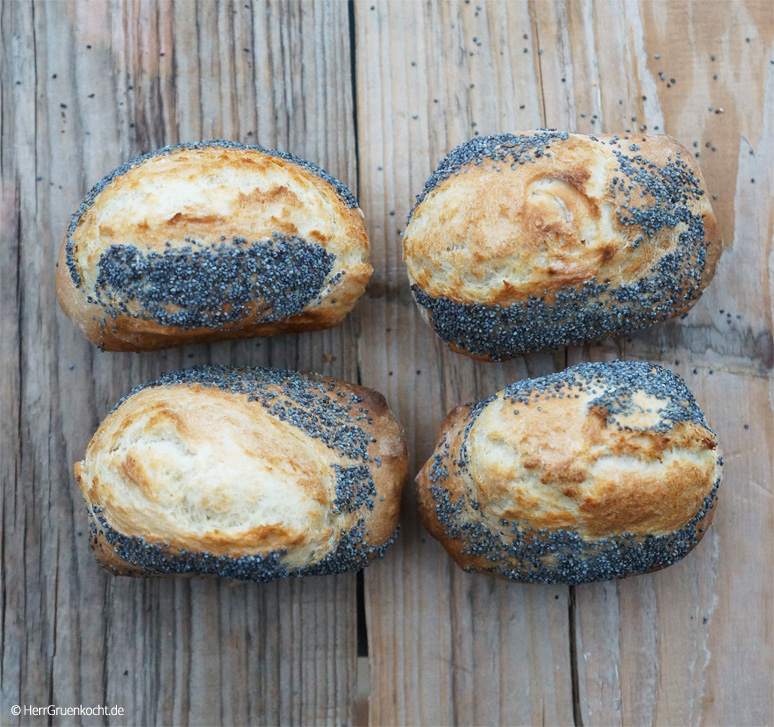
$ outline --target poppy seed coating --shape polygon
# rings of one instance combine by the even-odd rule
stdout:
[[[377,493],[370,470],[366,465],[359,465],[352,467],[343,467],[336,465],[336,497],[333,504],[336,511],[340,512],[343,510],[351,513],[364,506],[370,509],[374,508],[374,498]]]
[[[483,556],[492,566],[484,568],[464,568],[469,572],[486,572],[519,582],[558,584],[577,584],[619,579],[672,565],[683,558],[697,543],[704,528],[700,526],[717,501],[718,480],[694,517],[680,530],[664,535],[624,533],[589,541],[571,529],[551,531],[531,528],[516,521],[501,520],[501,528],[494,533],[484,521],[471,520],[476,510],[480,518],[484,515],[473,500],[460,497],[455,503],[450,499],[448,490],[436,484],[430,488],[435,501],[438,520],[444,526],[449,537],[463,541],[461,553]]]
[[[361,518],[348,530],[342,533],[336,549],[311,566],[294,567],[283,564],[283,559],[287,554],[287,550],[273,550],[263,554],[253,554],[236,557],[218,556],[206,551],[199,552],[173,547],[163,541],[149,542],[143,537],[127,536],[117,531],[109,525],[99,506],[86,507],[89,517],[90,541],[98,561],[96,551],[103,548],[99,538],[103,539],[123,561],[139,570],[139,574],[143,576],[192,574],[197,575],[210,575],[223,578],[259,582],[270,582],[280,578],[340,574],[367,567],[372,560],[381,558],[397,536],[399,527],[386,542],[378,546],[370,545],[366,539],[365,519]]]
[[[488,573],[521,582],[574,584],[614,579],[665,567],[683,558],[702,537],[717,499],[720,475],[707,482],[697,511],[669,533],[656,533],[627,531],[593,536],[576,526],[536,527],[530,521],[493,515],[485,493],[471,474],[470,449],[471,430],[484,411],[496,402],[518,418],[528,406],[533,412],[547,401],[585,399],[586,417],[594,413],[602,416],[604,430],[630,433],[634,439],[647,433],[665,441],[664,452],[677,445],[669,438],[677,425],[699,425],[715,438],[686,384],[672,372],[651,363],[616,361],[601,363],[583,363],[556,374],[512,384],[494,396],[471,405],[447,430],[442,432],[433,455],[418,478],[420,489],[430,494],[422,516],[431,520],[427,527],[439,528],[448,540],[442,541],[452,554],[459,557],[465,570]],[[531,495],[522,494],[518,482],[509,496],[517,503],[523,495],[528,501]],[[502,493],[493,502],[498,507],[506,507]],[[582,484],[577,497],[583,501],[586,484]],[[627,422],[627,418],[646,423],[640,426]],[[718,453],[716,474],[723,463]],[[543,480],[544,487],[556,487],[549,481]],[[658,409],[651,403],[658,399]]]
[[[261,322],[281,321],[300,313],[315,300],[320,300],[338,281],[333,279],[326,288],[325,281],[334,264],[335,256],[316,243],[309,243],[295,236],[275,235],[270,240],[251,243],[241,239],[207,246],[189,239],[189,245],[182,247],[168,247],[163,253],[151,252],[144,254],[134,245],[113,245],[102,253],[97,266],[98,274],[95,286],[96,300],[110,317],[127,316],[151,320],[161,325],[186,329],[215,328],[236,324],[250,316]]]

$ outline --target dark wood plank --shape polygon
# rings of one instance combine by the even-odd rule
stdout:
[[[22,209],[22,187],[27,201],[34,196],[35,177],[28,165],[24,175],[18,168],[16,150],[29,148],[34,131],[31,125],[22,123],[23,118],[34,118],[34,97],[28,91],[34,87],[34,69],[20,60],[31,53],[32,39],[21,34],[20,29],[31,24],[30,7],[15,9],[8,3],[0,5],[0,67],[5,70],[0,75],[0,372],[0,492],[2,535],[0,539],[0,560],[3,568],[0,631],[0,703],[5,721],[11,705],[19,703],[20,678],[5,679],[3,675],[13,673],[21,662],[26,646],[23,638],[25,597],[24,591],[8,581],[5,573],[18,574],[23,571],[24,501],[16,492],[16,483],[21,467],[22,453],[20,395],[21,388],[20,311],[23,293],[19,278],[20,249],[16,239],[23,218],[35,213],[29,203]],[[19,108],[19,119],[9,112],[12,108]]]

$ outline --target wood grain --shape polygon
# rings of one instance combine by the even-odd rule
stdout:
[[[490,582],[456,572],[416,523],[412,492],[405,497],[406,534],[383,569],[366,573],[369,635],[373,666],[371,723],[559,724],[764,724],[773,718],[772,688],[759,679],[772,671],[771,626],[772,582],[766,570],[773,538],[744,538],[737,529],[744,519],[754,533],[772,533],[771,442],[771,269],[772,204],[769,192],[772,140],[765,136],[772,100],[764,91],[774,20],[763,4],[729,4],[546,2],[542,3],[356,3],[358,103],[362,197],[375,247],[384,239],[384,257],[377,266],[380,285],[359,308],[388,334],[386,357],[379,330],[365,329],[360,348],[361,366],[393,397],[415,447],[412,473],[428,458],[442,415],[459,402],[488,395],[514,379],[545,373],[579,361],[632,356],[664,363],[686,378],[730,453],[722,509],[710,538],[691,558],[664,572],[617,583],[558,589],[556,607],[542,623],[532,608],[544,590]],[[728,245],[717,280],[688,317],[623,339],[505,364],[481,364],[448,353],[421,322],[406,289],[399,237],[401,225],[427,175],[447,151],[474,134],[535,128],[539,124],[584,132],[672,133],[700,157]],[[515,604],[523,622],[514,633],[497,616]],[[746,608],[731,610],[732,593],[745,593]],[[525,630],[535,639],[530,648],[516,636]],[[739,414],[729,416],[728,401],[736,401]],[[755,430],[744,430],[743,421],[756,420]]]
[[[685,378],[716,431],[727,455],[719,513],[706,544],[684,561],[663,572],[613,584],[596,584],[577,588],[575,621],[581,714],[584,724],[769,724],[774,708],[771,684],[759,685],[754,674],[773,673],[774,647],[755,648],[754,644],[771,643],[773,579],[756,575],[770,571],[774,539],[750,537],[753,533],[772,533],[772,403],[772,281],[769,266],[772,238],[772,112],[774,15],[760,3],[736,4],[729,19],[726,3],[640,3],[613,15],[597,4],[589,14],[580,12],[580,5],[570,4],[568,37],[571,57],[583,58],[592,47],[600,71],[623,61],[629,89],[617,89],[612,78],[600,81],[595,112],[604,132],[618,130],[620,121],[673,135],[699,157],[725,238],[726,249],[715,280],[689,316],[605,345],[569,350],[568,363],[612,357],[633,357],[663,363]],[[744,599],[744,608],[732,608],[733,593]],[[628,117],[621,120],[621,98]],[[730,674],[739,674],[732,686]]]
[[[0,5],[0,442],[2,598],[0,602],[0,723],[43,724],[48,718],[11,718],[10,705],[118,704],[126,710],[122,724],[709,724],[757,725],[774,723],[774,587],[770,570],[774,554],[774,283],[774,15],[768,2],[746,1],[385,0],[249,2],[5,0]],[[489,395],[512,381],[555,371],[577,362],[621,357],[657,361],[683,375],[716,430],[727,456],[718,515],[703,543],[684,561],[662,572],[613,583],[566,587],[529,587],[463,574],[419,525],[411,483],[404,496],[401,539],[364,577],[367,656],[357,638],[358,601],[355,575],[259,585],[191,579],[137,581],[110,578],[94,564],[86,542],[81,500],[70,471],[103,415],[124,392],[164,371],[198,363],[267,364],[339,376],[383,391],[407,430],[413,475],[431,453],[441,419],[456,404]],[[450,353],[421,320],[407,285],[399,234],[428,174],[451,148],[474,135],[544,126],[584,132],[670,133],[699,157],[727,245],[715,280],[688,317],[609,342],[490,365]],[[371,233],[374,279],[352,316],[333,331],[143,354],[101,354],[79,335],[56,307],[52,265],[68,216],[92,183],[137,153],[178,141],[220,137],[289,150],[322,165],[357,193]]]
[[[477,132],[485,134],[507,128],[534,128],[542,123],[530,19],[526,4],[487,5],[485,10],[461,3],[386,3],[355,5],[357,93],[361,179],[360,194],[374,248],[376,276],[358,310],[369,323],[359,340],[359,360],[365,383],[385,392],[405,426],[412,449],[410,472],[415,473],[431,453],[442,418],[449,409],[463,401],[480,398],[516,379],[546,373],[563,365],[564,356],[540,355],[493,367],[450,353],[421,320],[409,292],[399,236],[409,211],[429,172],[448,151]],[[372,672],[371,720],[372,724],[565,724],[572,721],[568,588],[523,588],[463,574],[419,525],[412,485],[404,497],[403,536],[385,562],[366,571],[366,599]]]
[[[57,308],[53,286],[53,264],[69,214],[92,184],[121,162],[141,152],[181,140],[225,137],[288,150],[314,161],[354,187],[356,177],[347,5],[183,2],[20,2],[2,4],[2,300],[2,458],[3,476],[2,723],[11,722],[10,705],[116,704],[125,708],[124,724],[344,723],[351,719],[356,680],[355,575],[259,585],[181,579],[139,581],[111,578],[95,565],[88,549],[81,498],[70,472],[102,416],[126,390],[163,372],[195,363],[271,364],[357,379],[354,320],[332,331],[300,337],[195,347],[149,355],[101,354],[81,338]]]

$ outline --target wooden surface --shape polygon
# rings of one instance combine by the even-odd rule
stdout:
[[[0,475],[2,479],[0,724],[408,724],[761,725],[774,723],[774,339],[774,63],[774,10],[767,2],[563,2],[546,0],[495,2],[137,2],[0,0]],[[140,581],[110,578],[89,554],[82,502],[70,471],[104,413],[131,387],[167,370],[202,362],[286,366],[358,381],[384,392],[409,435],[412,476],[430,454],[442,416],[456,404],[490,394],[516,379],[557,371],[572,363],[620,357],[659,361],[683,375],[719,436],[727,461],[717,517],[704,541],[686,560],[664,571],[623,581],[569,588],[510,584],[462,573],[418,524],[412,487],[407,485],[400,541],[361,578],[351,575],[257,585],[190,579]],[[401,258],[400,231],[425,178],[449,149],[475,134],[529,129],[544,125],[585,132],[667,131],[699,155],[727,245],[715,280],[687,318],[602,344],[486,365],[449,352],[422,322],[411,299]],[[368,222],[375,274],[366,294],[346,323],[333,331],[140,355],[100,353],[78,334],[56,306],[52,268],[68,216],[92,184],[122,161],[167,143],[219,136],[288,150],[323,166],[355,190]],[[107,720],[11,716],[11,705],[103,705],[123,706],[124,717]]]

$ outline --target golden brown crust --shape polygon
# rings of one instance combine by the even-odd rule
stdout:
[[[586,341],[631,330],[687,312],[712,278],[723,243],[701,173],[690,154],[671,136],[587,136],[543,131],[473,139],[452,152],[427,182],[423,197],[412,215],[403,240],[405,260],[418,303],[428,310],[431,323],[453,350],[484,359],[506,358],[527,351]],[[491,310],[512,306],[515,315],[498,315],[497,329],[477,337],[465,331],[474,313],[469,306],[485,307],[481,322],[493,329]],[[648,280],[667,295],[613,295]],[[553,310],[541,323],[535,300],[540,301]],[[625,306],[623,323],[606,314]],[[500,329],[514,327],[511,340]],[[531,330],[532,325],[543,329],[542,336]],[[455,315],[462,330],[455,331]]]
[[[443,421],[441,438],[434,454],[416,478],[421,521],[463,568],[525,581],[576,582],[606,579],[665,567],[686,554],[699,541],[711,520],[722,460],[716,440],[684,384],[672,374],[649,364],[618,362],[611,364],[584,364],[557,375],[515,384],[486,402],[457,408]],[[529,551],[538,541],[545,552]]]
[[[397,526],[401,486],[407,471],[407,452],[402,430],[379,393],[328,378],[262,369],[201,368],[176,373],[132,393],[104,420],[88,446],[85,459],[74,468],[92,520],[92,542],[97,559],[114,574],[149,575],[192,572],[268,581],[283,575],[338,572],[364,566],[390,543]]]
[[[88,338],[108,351],[145,351],[191,343],[329,328],[338,324],[352,307],[370,278],[369,245],[363,215],[346,188],[311,164],[280,153],[224,142],[206,142],[161,150],[122,166],[95,187],[72,219],[61,246],[56,275],[57,291],[62,309]],[[298,293],[292,305],[284,302],[292,288]],[[211,293],[216,287],[225,292],[220,300]]]

